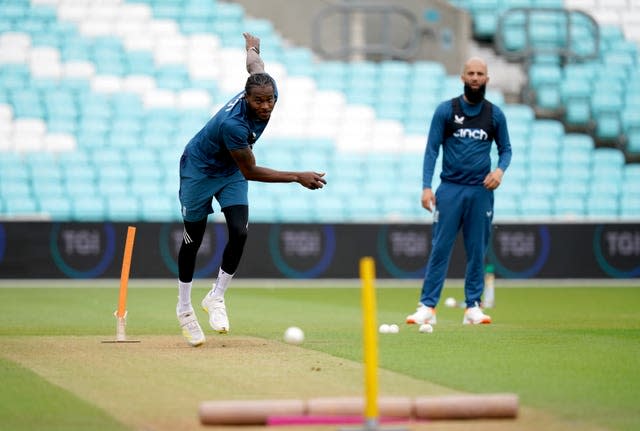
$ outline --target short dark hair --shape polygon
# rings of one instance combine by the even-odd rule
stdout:
[[[265,73],[257,73],[249,76],[246,82],[245,87],[245,93],[249,94],[252,88],[256,87],[267,86],[271,86],[275,93],[276,87],[275,81],[269,74]]]

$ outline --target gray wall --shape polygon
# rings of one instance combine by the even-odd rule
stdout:
[[[367,4],[391,6],[404,9],[412,13],[416,21],[419,34],[415,56],[409,60],[431,60],[443,63],[450,74],[458,74],[468,52],[468,42],[471,36],[471,27],[469,15],[441,0],[367,0]],[[247,15],[270,20],[285,39],[296,45],[314,48],[313,28],[315,19],[321,11],[332,5],[337,5],[340,1],[316,0],[235,0],[245,8]],[[378,15],[367,13],[363,23],[365,40],[370,43],[380,42],[383,32],[391,26],[393,45],[402,46],[410,39],[408,24],[398,13],[388,26],[383,24]],[[323,22],[321,45],[327,51],[336,51],[343,32],[343,21],[336,15],[332,15]],[[327,59],[331,58],[316,51],[321,58]],[[377,60],[379,57],[369,55],[368,59]]]

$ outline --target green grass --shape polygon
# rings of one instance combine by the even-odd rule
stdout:
[[[2,386],[0,393],[0,416],[3,420],[0,424],[0,430],[18,430],[45,429],[49,431],[77,431],[96,430],[125,431],[129,429],[117,422],[111,417],[99,409],[64,390],[49,383],[32,372],[0,357],[0,379]]]
[[[636,407],[640,396],[640,289],[624,287],[587,287],[497,288],[497,307],[489,311],[495,322],[491,325],[461,326],[462,310],[440,307],[434,334],[420,334],[415,327],[402,324],[405,316],[415,308],[419,289],[378,287],[378,323],[400,323],[400,335],[379,335],[380,367],[459,390],[474,392],[514,392],[520,396],[522,404],[546,410],[568,420],[584,421],[617,430],[640,429],[640,410]],[[294,325],[302,327],[306,335],[304,347],[347,359],[362,361],[360,293],[358,288],[305,288],[232,288],[226,298],[234,334],[280,339],[285,328]],[[31,335],[102,335],[111,338],[115,332],[114,310],[117,302],[117,289],[96,287],[78,288],[22,288],[0,288],[0,336]],[[58,403],[46,403],[57,389],[48,386],[28,371],[0,359],[3,388],[0,395],[0,417],[15,417],[6,400],[41,400],[42,415],[53,415],[66,404],[74,404],[73,410],[106,422],[91,429],[120,429],[109,418],[91,411],[91,407],[64,391]],[[176,290],[163,288],[131,288],[129,294],[127,332],[131,336],[178,334],[174,314]],[[446,288],[442,296],[462,297],[462,288]],[[193,289],[194,303],[204,295],[205,289]],[[204,314],[199,312],[202,323],[206,322]],[[75,429],[70,426],[58,429]]]

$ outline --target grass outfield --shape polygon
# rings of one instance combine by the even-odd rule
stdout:
[[[237,279],[226,296],[232,331],[223,337],[205,329],[208,341],[202,348],[189,348],[181,338],[174,313],[177,290],[160,287],[174,281],[144,287],[132,282],[129,292],[127,338],[141,340],[139,344],[101,344],[114,337],[117,284],[82,282],[82,288],[44,288],[45,283],[0,284],[0,430],[205,430],[197,422],[197,402],[211,399],[286,398],[362,394],[362,356],[360,292],[356,284],[326,288],[302,281],[289,288],[253,288]],[[640,288],[615,286],[522,288],[498,286],[492,325],[462,326],[462,309],[440,307],[434,333],[421,335],[415,326],[403,325],[404,317],[415,308],[419,288],[399,288],[386,283],[377,285],[378,323],[399,323],[400,334],[379,334],[380,391],[382,395],[429,395],[461,392],[480,393],[511,392],[519,395],[523,414],[515,421],[486,421],[430,424],[425,430],[589,429],[640,430],[640,373]],[[306,339],[301,346],[289,346],[280,341],[285,328],[294,325],[304,328]],[[462,288],[447,286],[442,295],[462,298]],[[197,287],[192,294],[197,304],[207,288]],[[207,327],[206,314],[197,310],[203,328]]]

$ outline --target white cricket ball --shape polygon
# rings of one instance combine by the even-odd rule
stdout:
[[[455,307],[457,303],[456,302],[455,298],[451,297],[447,297],[449,298],[446,298],[444,303],[446,307],[450,307],[451,308]]]
[[[293,326],[288,328],[287,329],[284,334],[284,341],[291,344],[301,344],[304,340],[304,332],[298,327]]]
[[[396,324],[390,324],[389,327],[389,333],[393,333],[394,334],[399,333],[399,326]]]
[[[381,324],[379,327],[379,333],[384,334],[390,333],[390,325],[386,324]]]
[[[431,324],[427,323],[420,325],[419,330],[419,332],[424,333],[432,333],[433,331],[433,327]]]

